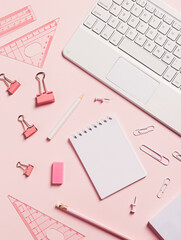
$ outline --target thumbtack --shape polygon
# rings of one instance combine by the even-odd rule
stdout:
[[[21,85],[18,81],[14,80],[16,81],[13,81],[7,78],[3,72],[1,75],[0,73],[0,81],[3,81],[7,87],[7,92],[11,95],[15,93],[16,91]]]
[[[23,164],[22,165],[19,161],[16,165],[17,168],[21,168],[23,170],[23,174],[27,177],[29,177],[31,174],[34,168],[35,167],[29,164],[27,165]]]
[[[27,137],[28,138],[34,134],[38,129],[33,125],[29,125],[25,120],[23,115],[21,115],[18,117],[18,121],[22,124],[24,130],[23,134],[26,140]],[[26,126],[27,128],[24,127]]]
[[[130,213],[133,214],[136,212],[136,200],[137,200],[135,196],[134,203],[133,202],[130,206],[131,208]]]
[[[45,74],[44,72],[40,72],[36,74],[35,78],[39,83],[39,93],[36,97],[36,102],[37,106],[38,106],[51,103],[55,102],[55,99],[52,91],[50,92],[48,92],[45,84]],[[43,92],[42,89],[42,84],[43,86]],[[40,78],[41,75],[41,80]]]
[[[108,101],[110,101],[110,99],[106,98],[95,98],[94,101],[97,102],[97,101],[101,103]]]

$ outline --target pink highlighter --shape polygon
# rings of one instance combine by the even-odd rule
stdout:
[[[62,162],[53,162],[52,166],[52,170],[51,181],[52,185],[59,185],[63,184],[63,173],[64,163]]]

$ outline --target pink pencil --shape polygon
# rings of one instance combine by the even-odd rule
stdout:
[[[113,235],[120,238],[120,239],[127,240],[133,240],[133,239],[118,232],[117,232],[110,228],[105,226],[101,223],[97,222],[94,220],[90,218],[85,216],[85,215],[79,213],[67,206],[68,205],[58,203],[57,205],[56,203],[56,207],[59,208],[59,209],[71,214],[72,215],[81,219],[82,220],[87,222]]]

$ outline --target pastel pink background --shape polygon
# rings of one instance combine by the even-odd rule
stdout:
[[[48,89],[55,91],[56,103],[36,108],[34,98],[38,91],[38,85],[34,77],[41,69],[0,56],[1,71],[6,73],[9,78],[16,79],[21,82],[22,86],[13,96],[8,96],[4,85],[0,82],[0,142],[0,156],[1,160],[0,179],[1,202],[0,207],[0,239],[32,240],[32,236],[6,197],[9,194],[86,235],[86,240],[112,240],[116,238],[54,208],[56,202],[63,202],[70,205],[74,209],[83,213],[88,216],[93,218],[118,231],[131,236],[136,240],[153,240],[157,239],[147,227],[148,220],[152,217],[181,192],[180,179],[181,163],[173,158],[170,154],[175,150],[180,150],[180,137],[175,134],[146,114],[102,84],[63,58],[61,52],[64,46],[96,0],[79,0],[73,1],[61,0],[34,0],[30,1],[24,0],[0,0],[1,6],[1,17],[29,4],[33,6],[37,21],[0,39],[0,46],[30,31],[55,18],[60,17],[60,21],[44,66],[42,70],[46,72],[46,81]],[[104,200],[100,201],[88,177],[68,141],[70,135],[110,113],[115,114],[134,147],[148,173],[146,178]],[[50,131],[76,98],[82,93],[86,94],[83,101],[51,142],[47,142],[46,138]],[[51,163],[55,161],[60,161],[65,163],[64,182],[62,186],[50,186]],[[145,144],[170,158],[171,162],[170,167],[165,167],[139,151],[140,144]],[[20,114],[24,114],[28,122],[35,125],[38,129],[38,133],[24,141],[22,134],[22,126],[17,122],[17,118]],[[15,167],[18,161],[25,163],[30,163],[36,167],[29,178],[25,178],[20,170]],[[135,129],[149,125],[154,125],[156,130],[150,134],[138,137],[134,137],[132,133]],[[170,178],[171,182],[163,198],[159,200],[156,195],[166,177]],[[136,195],[138,200],[136,214],[129,215],[130,205]],[[92,102],[96,96],[111,98],[109,103],[100,104]],[[166,0],[169,4],[181,11],[180,0]]]

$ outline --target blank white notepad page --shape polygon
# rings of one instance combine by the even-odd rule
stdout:
[[[79,132],[71,137],[70,136],[70,140],[73,146],[85,168],[99,195],[101,199],[102,199],[133,183],[143,178],[146,174],[144,169],[136,154],[133,149],[115,117],[111,116],[104,119]]]

